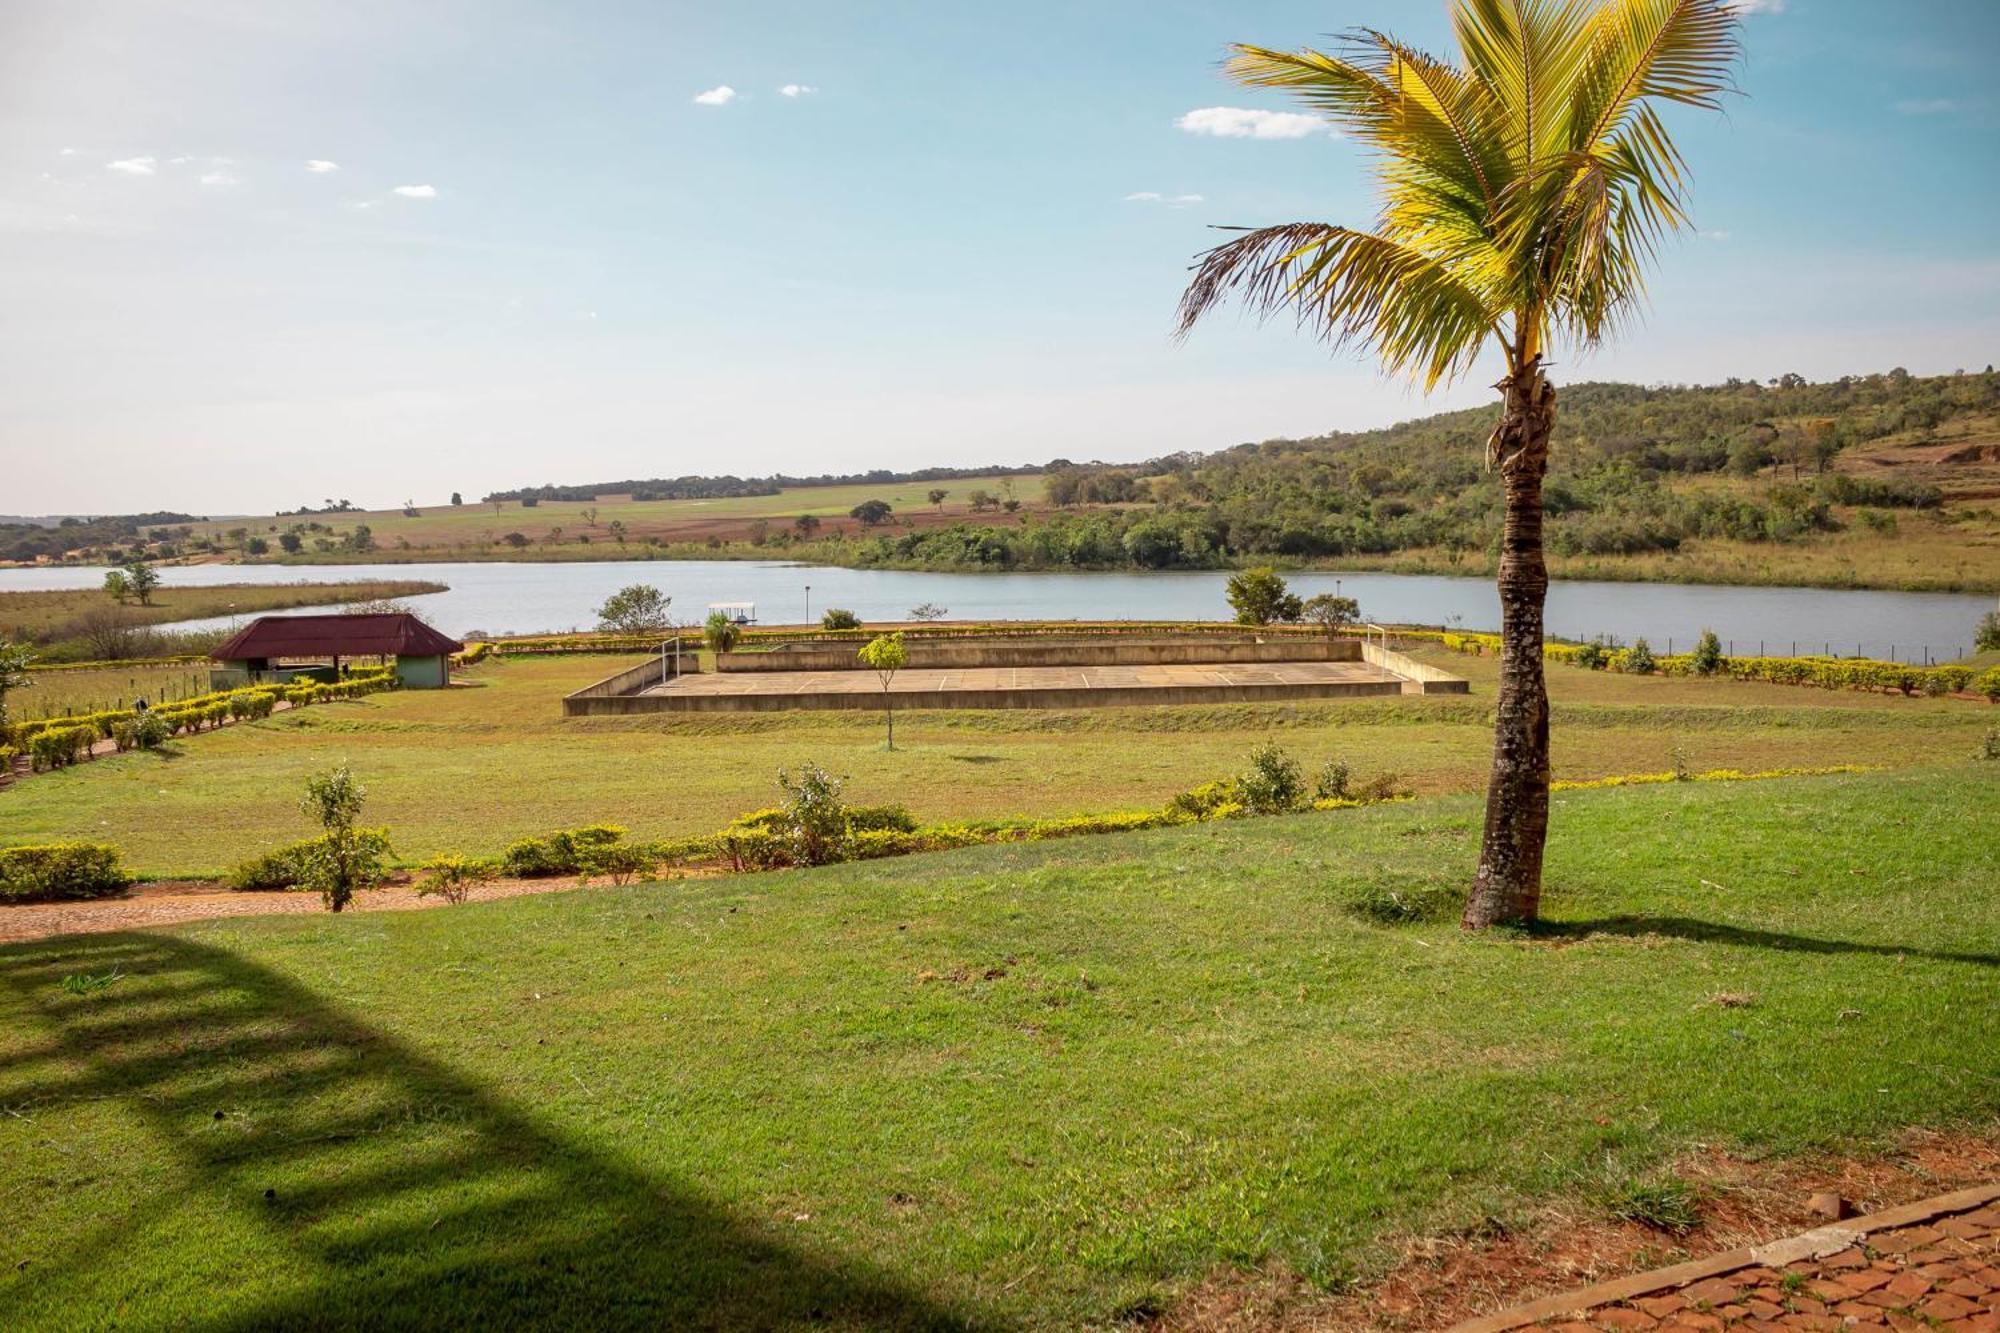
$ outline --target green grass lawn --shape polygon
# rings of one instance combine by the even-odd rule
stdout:
[[[1470,797],[762,875],[555,894],[423,913],[250,919],[0,948],[0,1308],[10,1329],[137,1326],[1075,1327],[1158,1305],[1217,1270],[1273,1263],[1327,1283],[1377,1270],[1403,1236],[1500,1224],[1555,1196],[1587,1211],[1696,1143],[1759,1154],[1870,1146],[1911,1125],[1991,1125],[2000,1108],[1999,766],[1965,762],[1916,772],[1591,791],[1556,798],[1543,934],[1463,936],[1453,924],[1377,927],[1345,908],[1365,888],[1463,884],[1476,856],[1478,805]]]
[[[809,712],[612,719],[563,719],[560,695],[629,663],[602,657],[524,659],[480,666],[463,689],[405,692],[295,712],[179,741],[168,752],[110,757],[24,781],[7,791],[0,844],[83,837],[116,843],[139,873],[162,876],[214,873],[307,832],[297,801],[309,773],[347,761],[371,792],[365,820],[390,827],[398,857],[407,863],[447,850],[491,855],[515,839],[563,826],[612,821],[645,838],[705,833],[773,800],[775,771],[810,759],[850,778],[852,800],[906,803],[925,821],[1155,808],[1184,787],[1241,770],[1250,748],[1274,735],[1311,769],[1339,756],[1362,778],[1393,769],[1421,792],[1480,791],[1490,761],[1492,660],[1438,653],[1429,659],[1473,678],[1473,696],[1219,707],[1125,708],[1084,711],[915,712],[899,716],[897,752],[882,751],[879,715]],[[1961,701],[1910,699],[1723,681],[1647,679],[1553,667],[1556,775],[1569,779],[1668,769],[1677,746],[1695,769],[1917,764],[1969,755],[2000,713]]]

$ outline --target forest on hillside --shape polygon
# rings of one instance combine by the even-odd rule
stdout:
[[[1755,543],[1794,543],[1854,522],[1893,532],[1896,511],[1936,510],[1947,497],[1934,482],[1843,468],[1844,458],[1890,436],[1920,444],[1944,430],[2000,412],[2000,379],[1990,367],[1979,373],[1919,378],[1901,370],[1816,384],[1791,374],[1765,384],[1737,379],[1717,386],[1661,387],[1589,382],[1563,388],[1547,490],[1548,546],[1558,556],[1671,552],[1692,539],[1714,538]],[[1047,498],[1060,512],[1010,527],[972,523],[845,540],[850,563],[932,568],[1211,567],[1250,557],[1342,558],[1429,549],[1457,556],[1494,550],[1500,529],[1500,491],[1484,468],[1484,447],[1496,410],[1476,407],[1367,431],[1246,444],[1210,454],[1174,453],[1129,466],[1050,464]]]

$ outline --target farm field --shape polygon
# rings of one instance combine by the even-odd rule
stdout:
[[[22,721],[128,707],[142,697],[152,705],[192,697],[209,691],[210,663],[197,661],[33,671],[30,685],[9,693],[9,718]]]
[[[1,1305],[15,1329],[92,1327],[144,1308],[150,1321],[236,1327],[323,1323],[1076,1328],[1167,1310],[1195,1284],[1287,1272],[1318,1288],[1382,1271],[1414,1237],[1503,1228],[1546,1205],[1601,1218],[1643,1186],[1673,1187],[1676,1156],[1701,1148],[1761,1157],[1882,1147],[1911,1125],[1993,1132],[2000,1105],[1992,848],[2000,838],[2000,765],[1937,761],[1917,772],[1588,791],[1558,796],[1542,930],[1465,936],[1452,921],[1386,927],[1351,910],[1369,891],[1464,883],[1477,851],[1478,801],[1471,797],[702,881],[586,890],[422,913],[230,921],[0,948]]]
[[[79,617],[114,610],[127,624],[148,625],[234,615],[247,616],[298,607],[320,607],[397,598],[444,591],[447,585],[421,580],[351,580],[331,583],[264,584],[220,583],[214,585],[159,587],[151,593],[151,604],[117,603],[99,588],[0,592],[0,638],[34,641],[68,637]]]
[[[420,507],[416,517],[406,517],[400,509],[301,516],[234,518],[191,526],[198,535],[220,538],[237,528],[268,537],[298,522],[317,521],[343,534],[364,523],[370,528],[374,549],[366,553],[315,553],[310,546],[294,560],[410,558],[411,551],[456,559],[506,553],[497,543],[517,531],[532,543],[535,558],[610,558],[619,544],[610,524],[621,523],[628,547],[654,539],[667,545],[749,539],[760,520],[778,529],[805,513],[821,519],[824,534],[860,529],[848,512],[863,501],[879,498],[892,506],[898,521],[906,518],[925,524],[960,521],[971,517],[968,498],[974,489],[1019,499],[1024,509],[1042,508],[1042,477],[1027,475],[962,478],[956,480],[786,488],[777,495],[642,501],[607,494],[594,501],[544,500],[529,508],[514,500]],[[941,508],[927,499],[933,488],[949,492]],[[274,542],[270,560],[284,558]]]
[[[296,802],[309,773],[346,761],[370,790],[365,823],[388,825],[402,863],[449,851],[492,855],[514,840],[560,827],[611,821],[647,838],[705,833],[774,800],[776,771],[811,760],[850,778],[852,800],[906,803],[922,821],[1026,815],[1049,816],[1158,807],[1178,790],[1241,770],[1248,750],[1267,737],[1281,740],[1311,771],[1339,757],[1361,778],[1393,770],[1421,794],[1483,790],[1491,743],[1492,660],[1435,651],[1426,659],[1472,680],[1474,695],[1312,704],[899,714],[897,752],[883,752],[879,714],[789,713],[563,719],[560,695],[638,660],[609,657],[524,658],[483,663],[452,691],[398,693],[293,712],[177,742],[170,757],[134,752],[27,779],[7,792],[6,843],[88,836],[118,845],[137,872],[160,877],[213,874],[307,832]],[[1671,769],[1677,748],[1692,769],[1920,765],[1969,757],[2000,712],[1961,700],[1896,698],[1742,682],[1637,678],[1552,666],[1556,777],[1574,779]]]

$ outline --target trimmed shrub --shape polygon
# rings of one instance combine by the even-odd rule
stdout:
[[[1974,692],[1981,694],[1990,701],[2000,704],[2000,667],[1995,667],[1987,670],[1978,676],[1971,686]]]
[[[858,615],[850,610],[839,608],[829,608],[822,617],[822,628],[829,630],[848,630],[859,629],[862,623]]]
[[[1631,674],[1646,675],[1654,674],[1658,668],[1658,664],[1648,642],[1644,637],[1636,639],[1633,647],[1621,655],[1620,665],[1622,670]]]
[[[91,745],[99,738],[95,725],[82,724],[40,730],[29,739],[28,746],[32,767],[39,772],[72,764],[87,756]]]
[[[307,878],[309,861],[320,849],[325,840],[322,836],[279,847],[236,867],[226,878],[227,887],[234,891],[259,891],[296,889]],[[391,851],[387,828],[355,830],[355,837],[365,855],[379,868]]]
[[[875,806],[851,806],[847,808],[847,826],[853,833],[877,831],[914,832],[918,827],[917,821],[908,809],[901,805],[892,804]]]
[[[118,849],[102,843],[68,842],[33,846],[0,848],[0,901],[19,901],[85,899],[116,895],[125,891],[131,880],[120,868]]]
[[[473,886],[494,879],[498,868],[491,862],[454,854],[435,856],[420,868],[412,889],[419,896],[442,896],[449,904],[458,905],[466,901]]]
[[[508,847],[501,857],[501,869],[507,875],[519,878],[539,878],[582,873],[587,859],[595,850],[619,843],[627,830],[613,825],[594,825],[559,831],[543,837],[522,839]]]
[[[659,860],[649,848],[631,844],[610,843],[583,849],[579,856],[579,879],[584,882],[597,877],[609,878],[614,885],[624,885],[634,878],[653,874]]]

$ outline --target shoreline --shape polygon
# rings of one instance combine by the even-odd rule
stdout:
[[[972,576],[1024,574],[1186,574],[1268,567],[1281,573],[1336,572],[1493,580],[1498,572],[1491,561],[1412,555],[1382,559],[1233,559],[1198,568],[1157,569],[1134,565],[964,567],[893,561],[857,561],[823,550],[805,552],[731,545],[713,549],[680,547],[645,548],[614,553],[571,553],[572,547],[515,552],[374,551],[287,559],[185,559],[157,562],[164,566],[223,570],[252,567],[320,569],[389,565],[417,568],[458,564],[507,565],[735,562],[819,566],[851,570]],[[2000,568],[1988,577],[1861,578],[1850,572],[1821,576],[1809,570],[1777,569],[1764,574],[1699,567],[1659,568],[1556,557],[1549,559],[1549,575],[1553,582],[1589,582],[2000,596]],[[109,569],[85,564],[0,562],[0,569]]]

